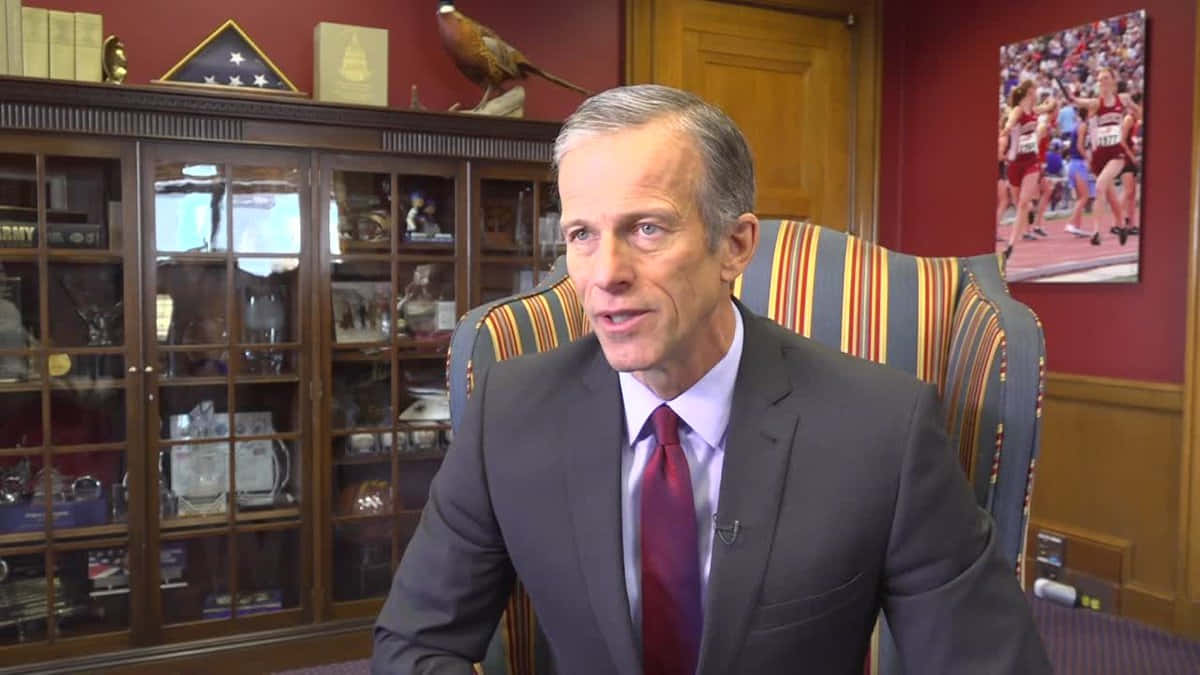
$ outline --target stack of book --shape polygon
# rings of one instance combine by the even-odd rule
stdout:
[[[0,0],[0,75],[14,75],[97,82],[102,80],[102,62],[103,30],[101,14],[85,12],[72,12],[33,7],[23,7],[21,0]]]

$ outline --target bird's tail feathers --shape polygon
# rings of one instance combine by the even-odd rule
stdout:
[[[593,92],[547,72],[527,62],[521,64],[522,69],[534,74],[538,75],[554,83],[578,92],[586,96],[591,96]]]

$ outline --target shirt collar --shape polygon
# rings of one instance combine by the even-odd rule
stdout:
[[[724,356],[696,383],[669,403],[672,410],[711,447],[721,449],[730,417],[732,398],[743,347],[743,319],[739,310],[732,302],[735,319],[735,333],[730,347]],[[665,401],[627,372],[618,372],[623,402],[629,445],[634,445],[652,412]]]

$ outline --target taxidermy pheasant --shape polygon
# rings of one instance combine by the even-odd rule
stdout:
[[[438,15],[439,31],[445,48],[450,54],[461,72],[470,80],[486,90],[476,109],[484,105],[495,90],[499,89],[503,83],[516,79],[524,79],[531,73],[542,77],[554,83],[589,96],[592,92],[546,72],[528,61],[522,53],[501,38],[491,29],[464,15],[455,8],[452,0],[440,0]]]

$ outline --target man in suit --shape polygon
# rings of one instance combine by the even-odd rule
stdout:
[[[729,117],[690,94],[652,84],[610,90],[590,99],[566,122],[555,147],[568,269],[595,333],[554,351],[496,364],[477,384],[454,446],[446,456],[375,629],[374,673],[468,673],[486,646],[517,576],[525,583],[561,674],[861,673],[877,612],[886,612],[908,674],[1041,674],[1051,670],[1013,572],[996,551],[989,517],[976,506],[942,429],[934,390],[903,373],[822,347],[751,313],[731,298],[731,284],[750,262],[758,242],[753,165],[745,139]]]

